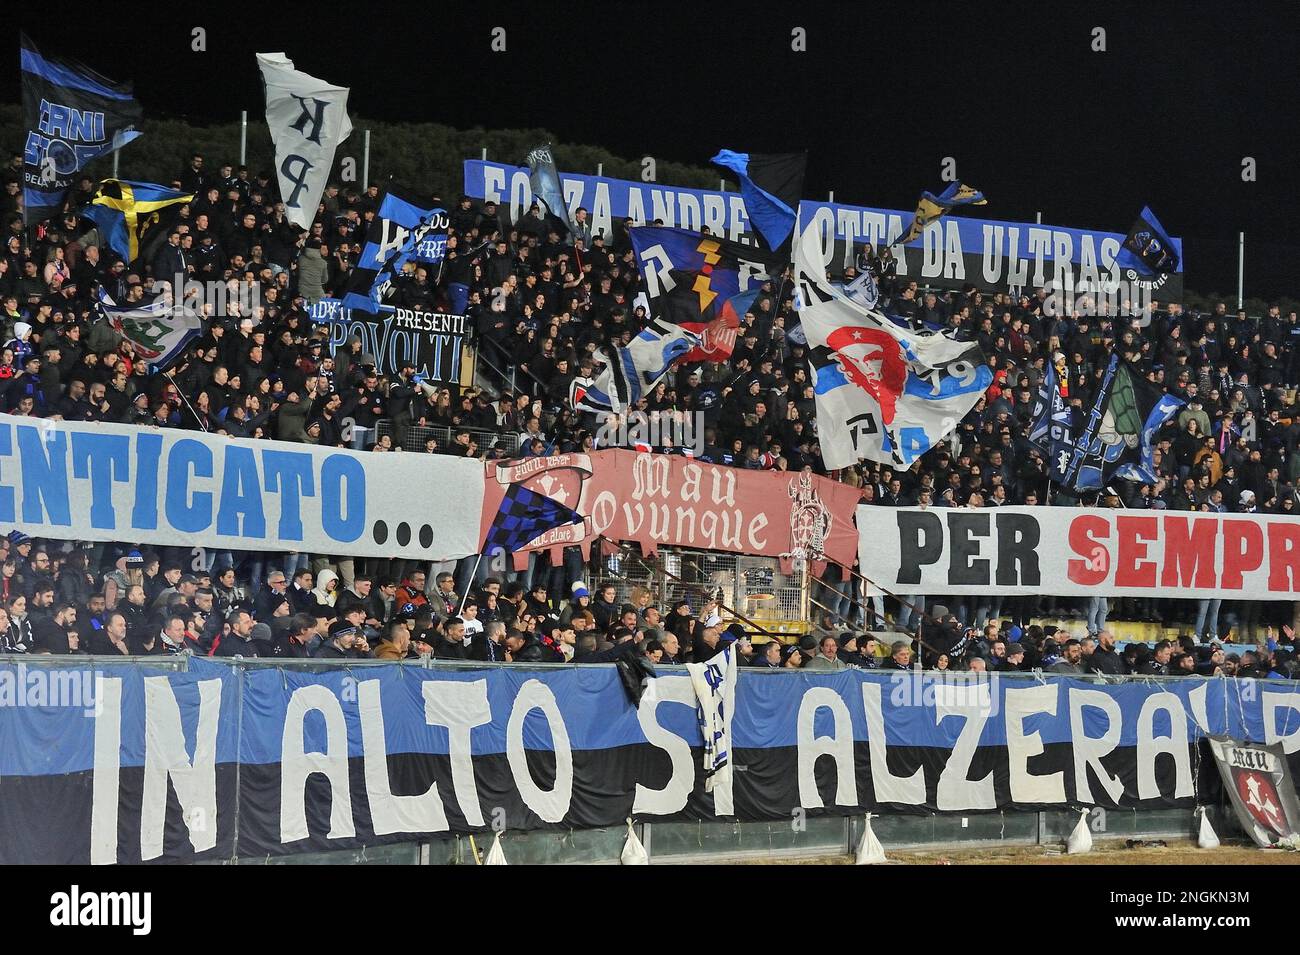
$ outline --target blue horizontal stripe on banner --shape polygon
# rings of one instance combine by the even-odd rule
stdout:
[[[220,680],[221,717],[217,737],[217,763],[273,764],[281,761],[288,704],[295,690],[319,685],[337,701],[345,722],[349,758],[363,755],[359,692],[362,681],[378,681],[387,753],[446,755],[451,747],[447,728],[426,724],[423,686],[485,682],[491,722],[470,730],[472,755],[503,754],[513,702],[527,683],[540,682],[553,695],[573,751],[594,751],[648,742],[613,667],[539,671],[515,668],[449,672],[397,665],[344,668],[322,672],[266,667],[243,671],[227,663],[193,659],[187,672],[161,671],[134,664],[109,664],[97,670],[0,664],[0,721],[0,776],[61,775],[93,769],[97,724],[93,699],[73,701],[79,705],[39,706],[9,696],[21,675],[30,685],[34,675],[75,674],[68,686],[89,686],[95,672],[122,681],[121,766],[144,765],[145,678],[166,679],[174,696],[188,755],[193,756],[202,681]],[[1055,701],[1055,714],[1031,713],[1023,718],[1022,735],[1037,735],[1043,744],[1072,742],[1071,699],[1087,699],[1085,692],[1113,698],[1121,716],[1120,747],[1135,746],[1141,736],[1168,737],[1171,720],[1160,704],[1180,703],[1189,739],[1205,734],[1194,724],[1203,716],[1208,734],[1255,740],[1282,737],[1300,727],[1300,687],[1241,680],[1201,679],[1104,686],[1081,680],[998,680],[980,685],[924,676],[862,672],[757,674],[742,671],[733,726],[733,746],[747,750],[797,745],[801,709],[811,715],[813,738],[834,734],[834,708],[847,713],[855,742],[869,740],[863,688],[879,691],[886,743],[891,746],[953,748],[971,713],[984,714],[979,746],[1006,746],[1008,702],[1024,711]],[[702,743],[693,706],[662,699],[654,715],[659,726],[698,747]],[[548,722],[536,709],[523,722],[524,748],[546,750],[553,746]],[[325,751],[325,718],[309,712],[303,720],[303,751]],[[1083,731],[1094,739],[1105,734],[1108,722],[1102,709],[1082,708]],[[663,670],[659,679],[687,680],[683,672]],[[954,712],[937,720],[936,701]],[[1265,710],[1272,711],[1272,734],[1265,733]],[[1145,729],[1140,718],[1145,705],[1152,715]]]

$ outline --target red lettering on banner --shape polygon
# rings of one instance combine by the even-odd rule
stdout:
[[[1106,579],[1110,553],[1101,542],[1109,537],[1109,522],[1103,517],[1092,515],[1083,515],[1071,521],[1068,538],[1071,549],[1084,560],[1071,559],[1067,563],[1067,575],[1073,582],[1086,586],[1101,584]]]
[[[1296,593],[1300,588],[1300,525],[1280,522],[1271,522],[1268,527],[1269,563],[1268,589],[1271,591]]]
[[[1224,519],[1222,527],[1224,544],[1222,589],[1239,590],[1243,588],[1243,573],[1256,570],[1262,565],[1264,557],[1264,540],[1261,526],[1253,521]]]
[[[1121,516],[1116,517],[1118,548],[1115,579],[1115,587],[1142,587],[1151,588],[1155,587],[1157,566],[1154,561],[1144,560],[1148,553],[1147,542],[1158,539],[1158,522],[1155,516]]]
[[[1215,586],[1215,552],[1218,536],[1218,521],[1212,518],[1192,519],[1175,515],[1166,515],[1164,519],[1165,553],[1160,585],[1167,588],[1190,587],[1212,590]]]

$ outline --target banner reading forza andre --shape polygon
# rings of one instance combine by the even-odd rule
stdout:
[[[1300,522],[1282,516],[1042,507],[964,508],[893,508],[863,505],[857,511],[862,575],[887,590],[904,594],[1030,594],[1150,596],[1268,600],[1295,600],[1300,593]]]
[[[959,289],[969,283],[991,288],[1016,287],[1033,289],[1054,282],[1061,291],[1105,288],[1117,282],[1147,284],[1151,299],[1180,302],[1183,294],[1182,240],[1172,239],[1181,259],[1176,270],[1151,281],[1115,263],[1125,234],[1036,223],[976,219],[960,213],[929,224],[919,238],[895,250],[898,276],[938,288]],[[614,222],[626,216],[643,225],[661,218],[665,226],[697,231],[705,225],[714,233],[736,241],[754,231],[741,194],[701,190],[560,172],[562,188],[569,211],[585,206],[590,212],[593,235],[604,229],[607,239],[614,235]],[[798,210],[803,229],[814,228],[820,237],[824,264],[834,277],[839,278],[863,244],[870,243],[878,250],[902,236],[913,215],[913,211],[854,206],[803,199]],[[468,159],[463,168],[465,194],[505,204],[512,222],[526,214],[533,200],[528,168]]]
[[[478,551],[478,518],[483,495],[482,467],[476,462],[429,455],[378,455],[285,442],[236,439],[202,433],[101,423],[89,424],[0,415],[0,526],[17,528],[34,537],[214,547],[239,551],[301,552],[437,560],[461,557]]]

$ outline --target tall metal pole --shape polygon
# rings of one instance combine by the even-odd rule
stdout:
[[[119,178],[119,159],[120,151],[114,151],[112,155],[112,178],[116,179]]]
[[[1036,223],[1041,225],[1042,221],[1042,216],[1041,212],[1036,212]]]
[[[598,163],[597,172],[597,177],[603,177],[603,163]]]
[[[828,192],[828,203],[834,203],[834,194],[833,190]]]
[[[488,158],[488,150],[486,146],[483,146],[481,152],[481,157],[482,161],[486,162]]]
[[[241,112],[241,124],[239,161],[241,166],[246,165],[247,161],[246,154],[247,146],[248,112],[245,110]]]
[[[367,128],[364,132],[363,143],[363,192],[368,188],[368,184],[370,157],[370,148],[371,130]]]
[[[1237,292],[1237,309],[1242,310],[1244,303],[1244,231],[1239,233],[1238,277]]]

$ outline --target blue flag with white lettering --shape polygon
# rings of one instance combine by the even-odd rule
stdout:
[[[25,34],[20,34],[22,91],[27,133],[24,149],[23,189],[25,225],[40,222],[62,212],[68,190],[88,163],[119,148],[141,135],[142,108],[134,97],[131,83],[116,83],[75,61],[43,55]]]

